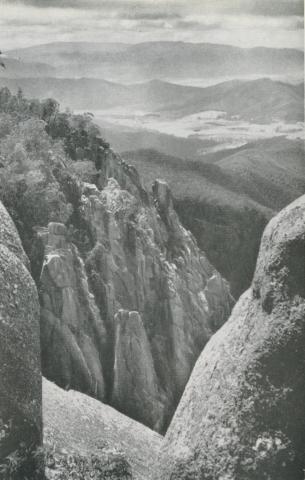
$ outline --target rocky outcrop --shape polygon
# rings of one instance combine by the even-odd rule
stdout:
[[[137,311],[131,312],[124,310],[120,310],[115,317],[115,350],[113,385],[112,394],[112,405],[120,409],[124,409],[131,417],[136,418],[143,423],[147,423],[153,426],[157,430],[162,429],[162,422],[164,414],[164,403],[166,399],[162,397],[158,380],[154,366],[154,362],[146,332],[141,317]]]
[[[226,320],[230,312],[232,301],[228,286],[199,249],[190,233],[182,227],[173,208],[171,194],[165,182],[157,181],[151,195],[143,188],[136,170],[126,164],[110,150],[104,150],[97,174],[92,179],[96,184],[80,183],[82,195],[74,209],[69,228],[52,222],[47,228],[37,229],[45,252],[40,282],[42,313],[42,347],[43,369],[46,376],[66,388],[74,388],[114,405],[122,412],[160,431],[164,430],[175,408],[197,358],[208,339]],[[76,241],[83,238],[81,245]]]
[[[75,471],[79,476],[75,478],[86,478],[85,473],[91,472],[90,478],[116,480],[150,480],[157,460],[162,438],[157,433],[121,414],[112,408],[94,399],[75,391],[66,392],[52,383],[43,379],[43,395],[44,443],[46,451],[46,473],[48,480],[62,479],[61,473]]]
[[[42,365],[44,373],[52,380],[56,380],[59,385],[66,388],[74,388],[93,395],[97,398],[102,400],[105,395],[105,389],[104,378],[100,360],[102,354],[106,336],[105,327],[94,299],[89,290],[84,264],[76,248],[67,238],[68,233],[64,224],[50,223],[47,229],[39,229],[38,234],[45,247],[45,258],[40,279],[41,287],[40,295],[41,299],[41,325]]]
[[[289,206],[270,222],[263,237],[252,287],[241,297],[228,321],[213,337],[205,347],[196,365],[166,436],[158,479],[185,480],[221,479],[232,480],[259,480],[266,477],[271,480],[304,479],[305,419],[304,415],[305,395],[305,352],[304,348],[305,332],[305,195]]]
[[[39,333],[39,308],[38,297],[35,285],[26,267],[28,261],[22,247],[18,234],[12,221],[4,207],[0,203],[0,462],[1,478],[5,479],[16,480],[27,478],[40,479],[42,465],[39,453],[42,438],[41,405],[41,383]]]

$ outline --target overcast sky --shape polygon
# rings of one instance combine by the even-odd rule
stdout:
[[[175,40],[231,44],[241,46],[261,46],[304,48],[304,0],[18,0],[0,0],[0,50],[56,41],[98,41],[134,43],[143,41],[162,40]]]

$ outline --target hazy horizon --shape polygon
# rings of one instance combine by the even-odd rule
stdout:
[[[181,0],[0,0],[1,11],[0,26],[0,47],[6,59],[6,69],[1,71],[1,84],[15,91],[20,87],[26,96],[42,98],[50,97],[58,99],[62,109],[93,112],[99,124],[129,130],[127,144],[134,133],[146,138],[144,146],[155,146],[164,134],[168,139],[166,153],[176,152],[181,139],[188,141],[186,151],[201,158],[203,154],[244,144],[252,140],[284,136],[288,139],[304,137],[303,90],[292,86],[303,83],[303,36],[304,32],[303,1],[296,0],[191,0],[187,3]],[[120,150],[121,143],[114,141],[114,147]],[[217,85],[216,89],[204,91],[208,87]],[[273,79],[273,83],[260,81]]]
[[[1,15],[0,22],[0,44],[3,51],[24,47],[56,42],[66,42],[84,41],[102,43],[141,43],[151,41],[180,41],[196,43],[207,43],[248,47],[263,47],[304,49],[304,6],[302,0],[273,0],[266,2],[262,0],[238,0],[233,3],[227,0],[192,0],[187,3],[181,0],[116,0],[100,2],[96,0],[0,0]]]
[[[184,44],[205,45],[232,47],[243,49],[252,49],[261,48],[272,49],[276,49],[280,50],[287,49],[297,50],[303,52],[305,47],[280,47],[276,46],[272,47],[268,46],[254,46],[252,47],[240,46],[228,43],[220,43],[206,41],[176,40],[156,40],[128,42],[118,41],[119,42],[107,41],[95,41],[85,40],[81,41],[77,40],[57,40],[53,41],[49,41],[44,43],[38,43],[30,44],[24,47],[14,47],[7,50],[7,52],[16,50],[20,50],[30,48],[40,47],[55,44],[80,44],[103,45],[110,45],[114,44],[127,46],[130,45],[137,45],[153,43],[180,43]]]

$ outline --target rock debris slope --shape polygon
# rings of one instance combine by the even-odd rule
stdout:
[[[60,478],[59,473],[65,462],[67,454],[75,460],[78,469],[81,463],[80,459],[90,464],[91,459],[97,463],[92,470],[95,474],[94,478],[103,478],[119,480],[149,480],[156,464],[162,437],[148,428],[121,414],[112,408],[94,399],[75,391],[66,392],[52,383],[43,379],[43,394],[44,442],[47,453],[46,471],[48,478],[53,479]],[[70,471],[67,464],[64,471]]]
[[[196,365],[166,436],[161,469],[156,478],[164,480],[206,480],[259,480],[266,478],[271,480],[304,479],[305,413],[305,352],[304,348],[305,326],[305,195],[287,207],[268,224],[263,237],[252,287],[241,297],[228,321],[207,344]]]
[[[1,478],[13,480],[24,478],[40,479],[41,468],[39,455],[35,455],[42,442],[40,353],[39,336],[39,308],[38,297],[35,285],[26,267],[29,263],[24,252],[16,229],[13,222],[0,202],[0,362],[0,460]]]
[[[197,358],[208,339],[228,318],[233,303],[227,284],[198,248],[191,234],[182,227],[173,208],[171,193],[163,181],[155,181],[152,196],[143,188],[136,170],[129,166],[106,147],[100,160],[100,167],[92,180],[95,184],[79,183],[80,197],[69,227],[56,222],[37,229],[44,256],[40,284],[42,312],[42,354],[44,374],[62,387],[76,389],[109,403],[122,412],[158,431],[164,430],[175,408]],[[85,239],[77,249],[76,235]]]

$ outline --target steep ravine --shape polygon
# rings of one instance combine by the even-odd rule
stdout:
[[[232,480],[304,480],[304,461],[305,427],[304,407],[305,401],[305,358],[304,349],[305,327],[305,286],[304,282],[305,262],[305,196],[301,196],[270,221],[263,235],[254,277],[251,287],[238,301],[229,320],[210,340],[199,357],[167,433],[163,445],[160,466],[155,473],[156,480],[217,480],[221,479]]]
[[[165,430],[176,407],[197,358],[209,338],[228,318],[233,302],[227,284],[198,248],[192,235],[182,227],[174,210],[171,193],[164,182],[156,181],[151,194],[142,187],[137,171],[110,150],[101,151],[97,173],[92,178],[93,183],[75,182],[76,201],[67,187],[73,180],[65,178],[66,190],[62,186],[62,172],[55,171],[56,178],[65,194],[65,210],[71,212],[67,222],[54,221],[47,225],[35,226],[36,238],[29,253],[35,272],[39,271],[39,256],[43,261],[40,275],[36,275],[41,300],[41,341],[43,374],[63,388],[78,390],[108,403],[127,415],[160,432]]]
[[[45,254],[40,280],[42,315],[42,348],[43,370],[46,376],[66,388],[75,388],[107,402],[126,414],[159,431],[164,430],[175,408],[200,351],[213,333],[228,317],[232,303],[227,285],[198,249],[192,237],[181,225],[173,209],[171,195],[166,184],[156,181],[152,198],[142,187],[136,171],[128,166],[110,150],[105,152],[95,185],[81,184],[82,194],[78,211],[90,242],[82,256],[63,225],[53,223],[38,233],[44,245]]]
[[[160,432],[164,432],[178,403],[195,362],[207,341],[229,316],[233,303],[228,284],[208,261],[204,253],[200,251],[192,235],[182,226],[174,209],[171,193],[165,181],[155,181],[152,191],[146,190],[136,169],[125,162],[112,151],[89,114],[79,115],[61,112],[56,101],[51,98],[41,102],[12,95],[6,88],[0,92],[0,117],[7,126],[0,134],[0,197],[15,223],[31,266],[31,272],[38,290],[41,308],[41,348],[42,372],[49,379],[65,389],[75,389],[108,403],[127,415]]]
[[[0,356],[1,360],[0,373],[0,480],[56,480],[71,479],[146,480],[150,479],[155,467],[162,437],[157,433],[97,400],[75,391],[65,391],[54,384],[42,378],[40,361],[39,322],[39,306],[37,290],[28,270],[29,262],[22,247],[20,239],[11,218],[0,201]]]
[[[0,478],[6,480],[42,479],[44,466],[47,480],[62,480],[72,469],[74,478],[107,478],[111,480],[221,480],[302,480],[304,476],[305,417],[304,352],[305,291],[304,287],[305,197],[301,197],[275,217],[264,232],[252,287],[241,297],[227,321],[233,303],[228,286],[197,246],[192,236],[181,224],[173,207],[172,195],[165,181],[156,180],[151,193],[145,190],[135,169],[129,166],[104,143],[94,136],[90,147],[79,148],[74,162],[60,144],[50,140],[43,121],[30,119],[18,124],[1,139],[0,194],[12,217],[0,203],[0,454]],[[162,432],[166,429],[183,389],[183,395],[164,439],[141,423]],[[44,374],[58,384],[41,380],[40,352]],[[85,152],[91,160],[77,161]],[[86,130],[78,130],[82,141]],[[12,219],[20,232],[22,244]]]

